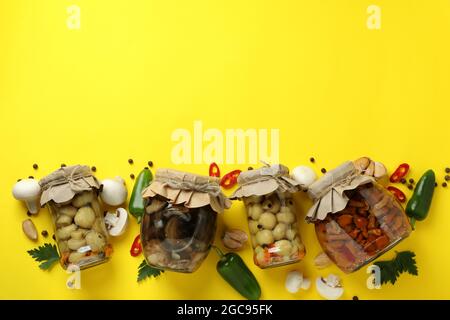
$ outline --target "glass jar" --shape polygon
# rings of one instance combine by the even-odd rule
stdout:
[[[318,240],[323,250],[336,265],[343,271],[347,273],[354,272],[389,250],[410,234],[411,226],[403,209],[393,194],[388,191],[382,186],[373,180],[368,180],[354,188],[343,191],[344,195],[348,201],[343,209],[333,213],[329,212],[323,220],[319,219],[315,220],[315,229]]]
[[[207,256],[215,237],[217,221],[217,213],[230,206],[229,200],[221,192],[218,178],[202,176],[166,169],[158,169],[155,174],[155,179],[143,193],[143,197],[147,199],[146,211],[141,224],[141,240],[144,255],[148,265],[156,268],[179,272],[188,273],[196,271]]]
[[[248,218],[248,226],[252,245],[254,252],[253,259],[255,264],[261,268],[265,268],[286,265],[300,261],[306,253],[305,248],[298,231],[297,217],[297,210],[292,195],[300,189],[298,183],[289,178],[289,172],[286,166],[275,165],[241,173],[238,179],[239,187],[231,198],[243,199]]]
[[[112,248],[108,241],[108,233],[105,225],[103,213],[98,197],[98,190],[99,186],[97,180],[91,175],[89,167],[83,166],[63,167],[40,181],[40,183],[44,191],[41,200],[41,204],[46,204],[52,216],[55,237],[59,253],[61,266],[65,269],[71,264],[77,265],[81,270],[107,261],[112,252]]]
[[[146,213],[141,224],[141,239],[144,255],[149,265],[153,266],[157,268],[189,273],[195,271],[207,256],[214,240],[216,229],[216,214],[210,206],[190,209],[179,205],[173,205],[166,202],[161,209],[153,213]],[[159,201],[155,199],[151,201]]]

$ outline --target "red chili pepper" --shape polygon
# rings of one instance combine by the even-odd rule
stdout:
[[[220,170],[218,165],[214,162],[210,164],[209,169],[209,176],[214,177],[220,177]]]
[[[388,190],[392,193],[394,194],[394,195],[398,200],[398,201],[402,203],[406,201],[406,197],[404,193],[400,190],[397,188],[392,186],[388,186],[387,189]]]
[[[400,182],[400,180],[408,173],[410,166],[406,163],[404,163],[400,165],[399,166],[390,177],[390,181],[391,183],[395,183]]]
[[[239,175],[241,172],[241,170],[235,170],[233,171],[232,171],[223,176],[220,182],[220,184],[223,188],[228,189],[232,188],[237,182],[237,179]]]
[[[141,254],[142,250],[142,247],[140,239],[140,235],[137,235],[133,242],[132,246],[131,247],[130,252],[131,256],[135,257]]]

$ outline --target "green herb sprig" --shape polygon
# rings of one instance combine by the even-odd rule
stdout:
[[[398,278],[402,273],[406,272],[412,275],[418,276],[418,269],[414,258],[416,254],[410,251],[404,251],[396,253],[396,257],[389,261],[380,261],[373,263],[380,268],[381,274],[381,284],[385,284],[389,282],[392,284],[395,284]]]
[[[53,245],[49,243],[45,243],[44,245],[34,249],[27,251],[28,254],[38,262],[43,262],[39,264],[39,268],[43,270],[48,270],[55,262],[59,261],[60,257],[57,250],[56,245]]]
[[[155,277],[155,278],[161,275],[161,274],[165,271],[160,269],[154,268],[148,265],[144,259],[140,265],[139,264],[138,270],[138,274],[137,281],[139,282],[147,278],[151,277]]]

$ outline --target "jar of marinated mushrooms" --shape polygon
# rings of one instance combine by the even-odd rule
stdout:
[[[146,212],[141,223],[141,241],[145,258],[148,264],[156,268],[179,272],[190,273],[196,271],[207,256],[215,237],[217,214],[230,207],[231,202],[225,197],[221,191],[218,178],[197,175],[170,169],[158,169],[155,174],[155,178],[143,193],[143,197],[146,201]]]
[[[254,250],[254,263],[261,268],[280,266],[300,261],[305,256],[305,248],[299,234],[296,216],[297,212],[292,195],[301,189],[300,185],[289,177],[289,169],[282,165],[265,166],[259,169],[251,170],[241,173],[238,178],[239,187],[230,198],[243,200],[248,215],[248,225],[251,237],[252,246]]]
[[[61,168],[40,180],[40,184],[43,191],[41,197],[40,203],[47,206],[52,216],[57,244],[60,255],[60,262],[64,269],[72,264],[84,269],[107,261],[112,252],[112,248],[108,241],[108,234],[105,226],[103,212],[98,197],[99,184],[88,166],[77,165]]]
[[[336,265],[343,271],[347,273],[352,273],[389,250],[410,234],[412,228],[402,207],[394,196],[377,182],[373,176],[366,175],[357,168],[354,163],[349,161],[329,172],[310,186],[308,193],[314,202],[306,217],[306,221],[314,223],[317,237],[323,250]]]

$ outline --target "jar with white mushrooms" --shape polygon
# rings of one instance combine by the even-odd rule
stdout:
[[[218,178],[196,175],[179,171],[166,169],[158,169],[155,174],[155,179],[143,193],[143,197],[146,201],[146,211],[141,223],[141,241],[145,258],[148,264],[156,268],[177,272],[190,273],[196,271],[207,256],[214,240],[217,222],[217,214],[230,206],[230,202],[221,192]]]
[[[289,178],[288,168],[279,164],[241,173],[238,179],[239,187],[231,198],[243,200],[247,214],[250,237],[254,253],[254,263],[259,267],[264,268],[284,265],[300,261],[305,256],[305,247],[299,234],[297,220],[297,211],[293,196],[301,188],[297,182]]]
[[[98,197],[99,184],[87,166],[72,166],[62,168],[45,177],[40,181],[43,191],[41,199],[41,205],[46,204],[51,214],[54,225],[55,237],[60,255],[60,262],[65,269],[72,264],[77,265],[82,269],[96,265],[107,261],[112,252],[112,248],[108,241],[108,233],[105,225],[103,213]]]

